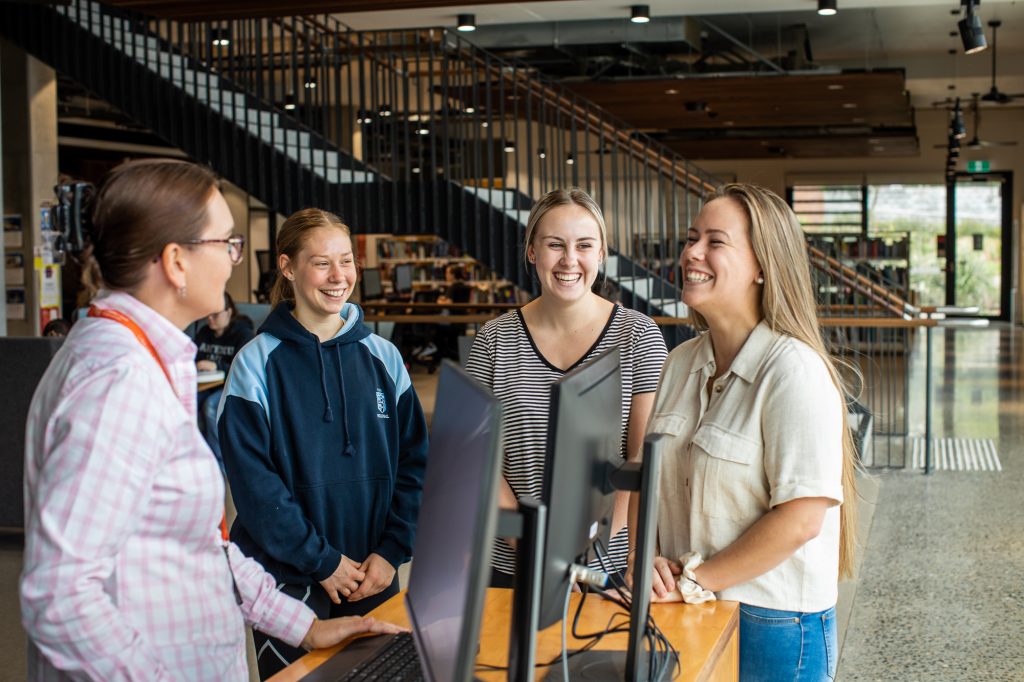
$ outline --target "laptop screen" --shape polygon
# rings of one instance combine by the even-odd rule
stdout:
[[[497,521],[497,485],[500,472],[500,411],[498,401],[481,385],[448,360],[441,367],[430,438],[430,447],[406,603],[426,677],[433,682],[463,682],[471,680],[476,657],[483,601],[490,574],[491,549]]]

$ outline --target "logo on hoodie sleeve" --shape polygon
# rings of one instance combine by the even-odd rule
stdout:
[[[389,415],[387,413],[387,407],[385,394],[380,388],[376,388],[376,403],[379,414],[378,413],[378,418],[383,419],[389,419]]]

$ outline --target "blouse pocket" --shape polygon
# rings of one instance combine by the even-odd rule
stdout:
[[[695,432],[692,443],[704,454],[704,467],[697,465],[697,471],[703,471],[701,510],[708,516],[743,521],[752,521],[760,507],[757,489],[762,486],[763,472],[762,459],[763,447],[761,443],[732,432],[712,423],[705,423]]]

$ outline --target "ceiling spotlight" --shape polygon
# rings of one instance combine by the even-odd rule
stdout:
[[[420,174],[421,170],[419,166],[413,166],[411,169],[411,173],[416,174]]]
[[[503,148],[504,152],[511,153],[515,151],[515,146],[514,142],[510,141],[505,141]]]
[[[212,28],[210,32],[211,40],[211,44],[214,46],[225,47],[230,45],[230,33],[228,29],[224,28]]]
[[[471,114],[475,113],[476,110],[473,106],[469,106],[464,109],[464,113]]]
[[[988,46],[981,20],[974,10],[979,0],[961,0],[961,4],[966,7],[965,17],[958,22],[959,30],[965,54],[973,54],[983,50]]]
[[[429,135],[430,132],[428,128],[422,127],[416,131],[417,133],[418,134],[422,136]]]
[[[310,79],[304,82],[304,88],[307,89],[314,89],[318,86],[317,85],[316,81],[314,79]]]
[[[287,111],[291,111],[296,109],[296,104],[294,95],[288,94],[285,96],[283,108]]]
[[[389,105],[386,104],[381,106],[378,110],[378,115],[383,118],[390,117],[393,112]]]
[[[837,14],[837,0],[818,0],[818,14],[822,16],[831,16]]]
[[[641,24],[650,22],[650,12],[649,5],[631,5],[631,15],[630,22]]]
[[[542,148],[538,148],[538,156],[541,160],[546,158],[546,152],[545,148],[541,147]]]
[[[679,94],[679,90],[678,90],[674,88],[670,88],[670,89],[665,90],[665,94],[668,95],[674,95]]]
[[[480,123],[482,128],[487,128],[489,127],[489,123],[487,121],[484,121]]]
[[[475,19],[475,14],[459,14],[457,17],[457,30],[461,32],[472,32],[476,30]]]
[[[566,157],[566,164],[569,165],[574,165],[575,161],[574,156],[572,153],[568,153]]]

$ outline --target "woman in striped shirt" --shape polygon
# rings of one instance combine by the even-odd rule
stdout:
[[[600,207],[585,191],[576,188],[552,190],[536,203],[529,216],[525,242],[526,260],[535,267],[542,293],[535,300],[486,324],[476,337],[466,369],[490,388],[503,404],[504,477],[500,490],[500,505],[514,509],[519,495],[541,499],[549,410],[550,385],[571,370],[584,365],[610,347],[620,347],[622,376],[622,420],[621,455],[624,459],[638,457],[666,349],[661,332],[649,317],[601,298],[591,290],[607,252],[605,223]],[[610,554],[616,570],[625,570],[628,550],[628,494],[617,493],[612,521]],[[510,543],[499,539],[495,547],[493,585],[512,586],[515,560]]]

